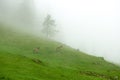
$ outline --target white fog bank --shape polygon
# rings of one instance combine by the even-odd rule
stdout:
[[[107,60],[115,63],[120,64],[120,0],[17,0],[0,0],[0,22],[8,22],[9,25],[14,24],[14,26],[18,26],[17,29],[25,32],[29,32],[39,37],[42,33],[41,28],[42,30],[44,20],[48,13],[49,14],[50,14],[53,20],[55,20],[57,27],[58,31],[56,38],[57,40],[70,46],[74,48],[95,56],[101,56],[105,58]]]
[[[58,23],[60,25],[62,34],[61,40],[65,43],[76,49],[78,48],[82,51],[86,52],[89,54],[97,56],[102,56],[107,60],[120,64],[120,1],[118,0],[34,0],[37,8],[35,9],[39,11],[44,11],[47,13],[51,13]]]

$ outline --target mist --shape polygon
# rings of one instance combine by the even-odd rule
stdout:
[[[42,13],[38,15],[37,14],[35,7],[34,1],[32,0],[18,0],[20,1],[12,0],[0,0],[0,22],[10,26],[7,27],[13,27],[13,28],[23,32],[27,32],[33,34],[37,34],[39,33],[40,35],[40,29],[37,28],[40,27],[42,23],[43,22],[41,22],[44,17],[40,15],[44,13]]]
[[[65,43],[76,49],[80,49],[82,51],[87,53],[91,55],[100,56],[104,57],[107,60],[115,63],[120,64],[120,23],[120,1],[118,0],[102,0],[98,1],[94,0],[55,0],[50,1],[52,0],[43,1],[45,0],[35,0],[36,4],[38,10],[43,9],[41,10],[45,10],[53,15],[60,26],[60,30],[62,33],[61,42]],[[43,7],[44,9],[40,8]],[[43,5],[40,5],[41,4]]]
[[[21,28],[21,30],[29,31],[37,36],[41,34],[40,30],[44,19],[47,14],[51,14],[53,18],[56,22],[59,32],[55,38],[55,40],[59,41],[68,45],[72,47],[72,48],[79,49],[79,50],[91,55],[103,57],[108,61],[115,63],[120,64],[120,30],[120,5],[120,1],[118,0],[101,0],[99,1],[93,0],[46,0],[22,0],[18,1],[14,0],[1,0],[0,7],[0,15],[1,19],[0,20],[2,22],[6,22],[13,25],[13,24],[18,26],[20,26],[15,28]],[[22,12],[23,12],[26,11],[25,14],[21,13]],[[28,4],[22,4],[25,3],[24,1]]]

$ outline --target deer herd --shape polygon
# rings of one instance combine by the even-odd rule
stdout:
[[[55,49],[56,52],[61,52],[61,51],[63,47],[61,44],[59,47],[58,45]],[[33,49],[33,53],[38,54],[40,51],[40,47],[37,47]]]

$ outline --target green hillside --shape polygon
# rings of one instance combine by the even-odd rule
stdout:
[[[38,37],[33,36],[28,34],[25,34],[19,31],[13,30],[12,28],[1,25],[0,26],[0,80],[119,80],[120,78],[120,67],[105,61],[104,59],[100,57],[96,57],[88,55],[79,51],[73,49],[68,46],[65,45],[54,41]],[[36,47],[40,47],[39,53],[33,53],[33,49]],[[59,45],[63,45],[63,47],[61,50],[57,51],[56,52],[56,47],[61,46]]]

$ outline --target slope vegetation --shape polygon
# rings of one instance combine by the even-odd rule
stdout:
[[[88,55],[79,51],[73,49],[68,46],[65,45],[54,41],[38,37],[33,36],[28,34],[25,34],[21,32],[17,32],[16,30],[10,28],[3,25],[0,25],[0,80],[119,80],[120,76],[120,67],[105,61],[104,59],[100,57],[96,57]],[[33,49],[36,47],[40,47],[39,53],[33,53]],[[56,47],[61,46],[59,45],[63,45],[63,48],[60,49],[62,50],[56,51]]]

